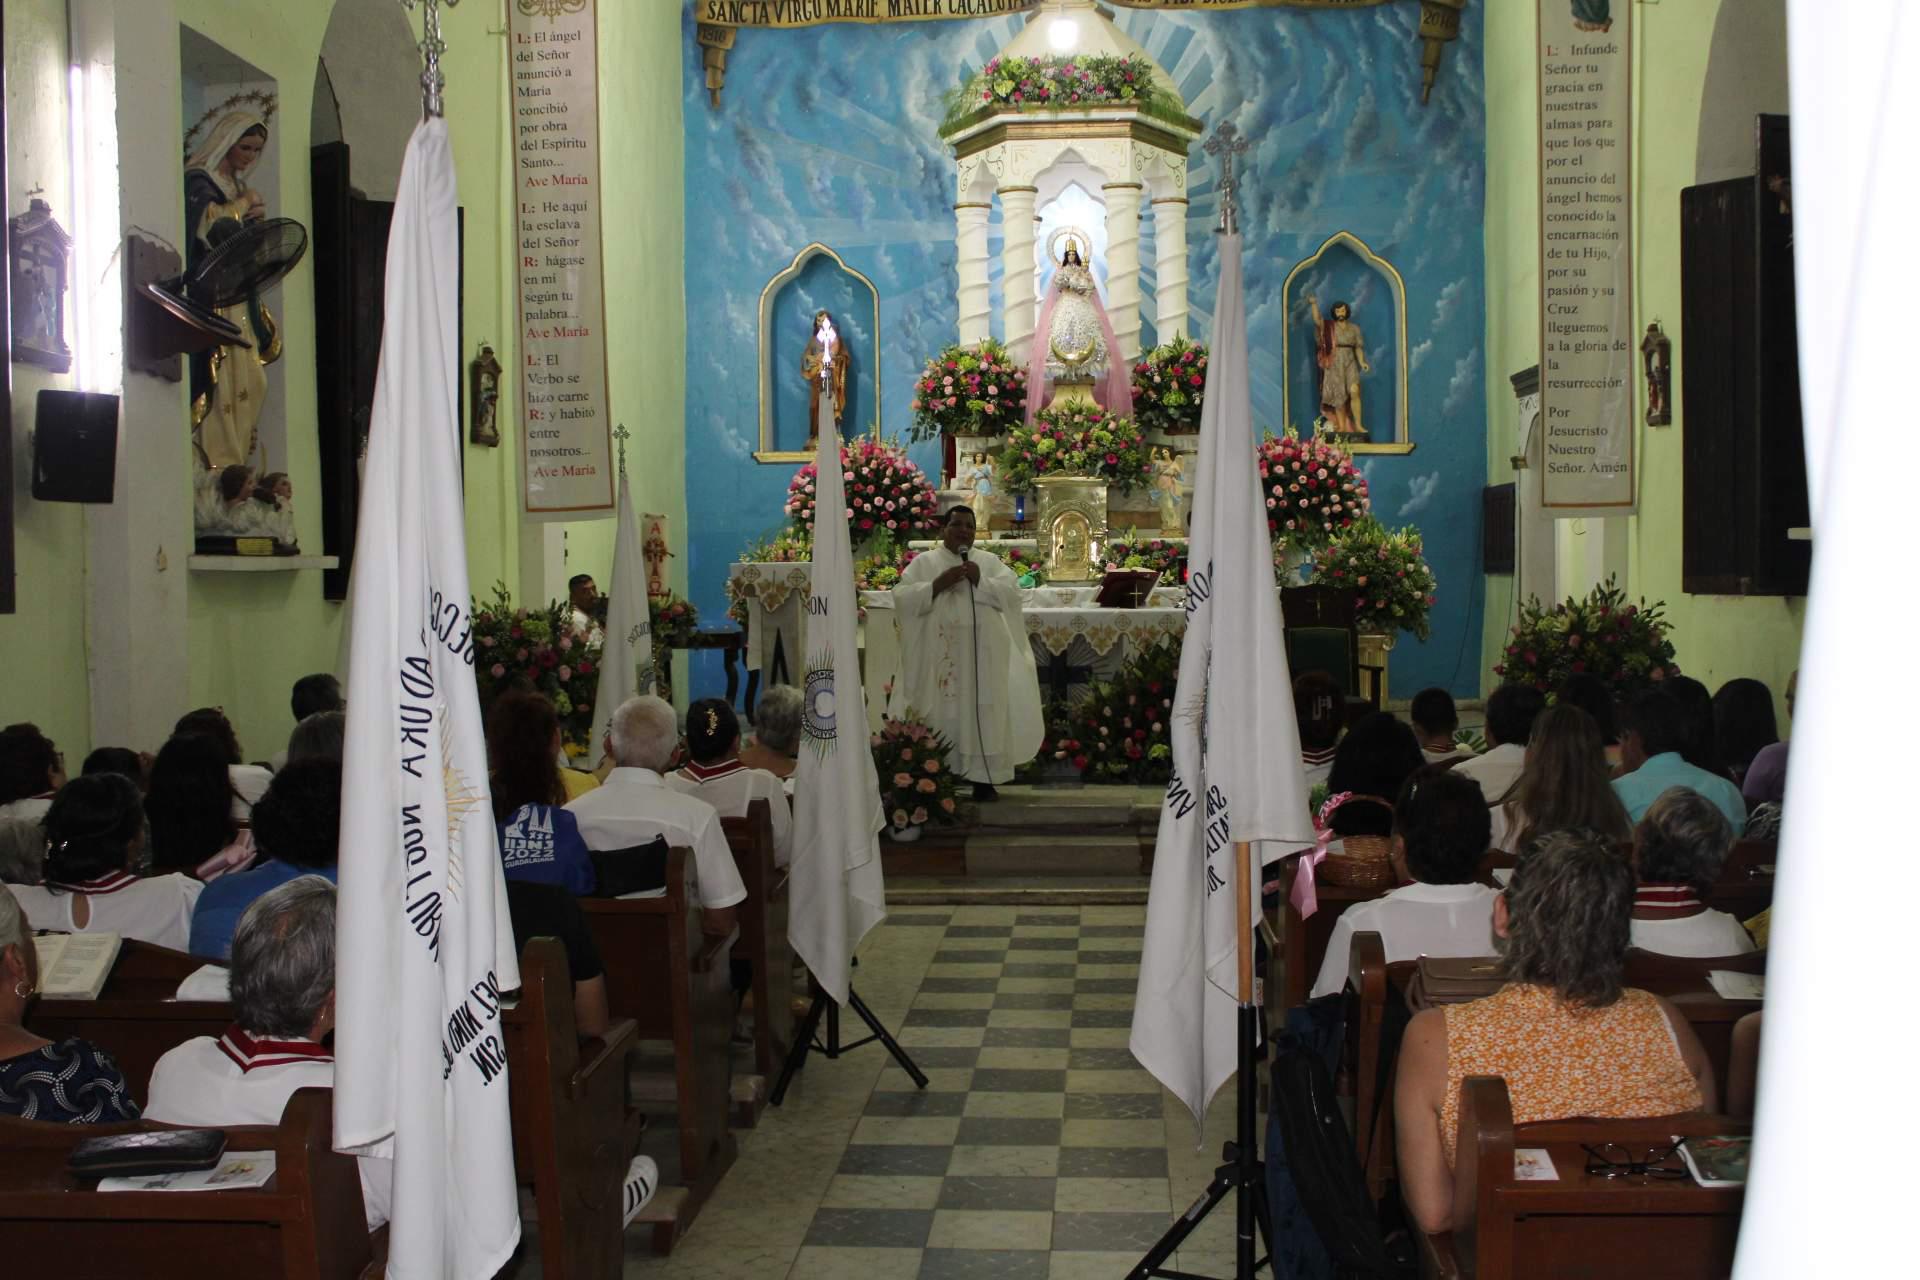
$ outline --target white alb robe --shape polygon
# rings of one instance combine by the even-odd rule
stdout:
[[[952,743],[951,769],[972,782],[1000,783],[1010,780],[1016,766],[1034,758],[1043,734],[1037,675],[1032,650],[1021,617],[1021,593],[1015,576],[999,558],[976,550],[970,559],[981,567],[978,585],[961,583],[936,597],[933,581],[962,560],[943,546],[918,555],[904,572],[894,597],[901,638],[901,670],[889,702],[889,713],[897,719],[911,709]]]

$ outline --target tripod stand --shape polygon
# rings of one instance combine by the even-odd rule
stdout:
[[[793,1075],[804,1065],[808,1052],[818,1052],[829,1059],[836,1059],[844,1053],[878,1040],[920,1089],[924,1089],[929,1080],[881,1023],[849,983],[847,1005],[866,1023],[871,1035],[843,1046],[840,1041],[840,1005],[809,975],[811,998],[809,1009],[795,1030],[792,1044],[769,1100],[772,1106],[781,1106]],[[825,1043],[817,1042],[816,1038],[823,1015],[826,1022]]]
[[[1203,1280],[1192,1273],[1167,1269],[1164,1264],[1208,1215],[1231,1192],[1236,1198],[1236,1251],[1235,1280],[1253,1280],[1257,1270],[1272,1260],[1273,1232],[1263,1164],[1257,1146],[1257,1074],[1260,1064],[1259,1008],[1254,999],[1250,845],[1236,841],[1236,911],[1238,955],[1237,1018],[1236,1137],[1223,1145],[1223,1161],[1204,1191],[1128,1275],[1127,1280]],[[1256,1224],[1267,1254],[1256,1257],[1254,1235]]]

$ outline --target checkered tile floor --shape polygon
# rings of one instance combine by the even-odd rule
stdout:
[[[930,1078],[924,1092],[874,1043],[833,1061],[814,1055],[784,1106],[742,1137],[741,1158],[671,1259],[630,1256],[631,1275],[882,1280],[1072,1280],[1123,1277],[1205,1184],[1231,1122],[1230,1107],[1218,1108],[1198,1149],[1191,1119],[1126,1050],[1144,922],[1144,907],[1033,908],[964,906],[896,909],[863,947],[854,985]],[[1177,1259],[1182,1268],[1231,1275],[1231,1209],[1214,1214]],[[842,1036],[865,1034],[857,1018],[846,1017]]]

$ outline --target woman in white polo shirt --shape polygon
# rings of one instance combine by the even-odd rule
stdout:
[[[769,772],[747,766],[740,758],[742,741],[738,719],[731,705],[722,699],[709,698],[697,701],[688,709],[686,734],[690,763],[666,778],[667,785],[708,802],[724,817],[744,818],[751,802],[756,799],[768,800],[777,866],[786,867],[791,852],[792,813],[780,779]]]
[[[187,949],[193,908],[204,886],[192,877],[172,872],[141,879],[129,872],[130,860],[139,847],[143,831],[142,799],[131,781],[117,774],[96,774],[71,780],[57,794],[45,819],[48,842],[43,885],[18,887],[14,894],[34,929],[79,933],[112,933],[181,951]]]

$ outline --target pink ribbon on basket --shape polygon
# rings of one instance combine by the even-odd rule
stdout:
[[[1310,917],[1318,910],[1315,870],[1328,854],[1330,844],[1335,837],[1330,822],[1333,812],[1355,793],[1343,792],[1328,797],[1321,807],[1316,819],[1316,843],[1296,860],[1294,880],[1288,897],[1302,921]]]

